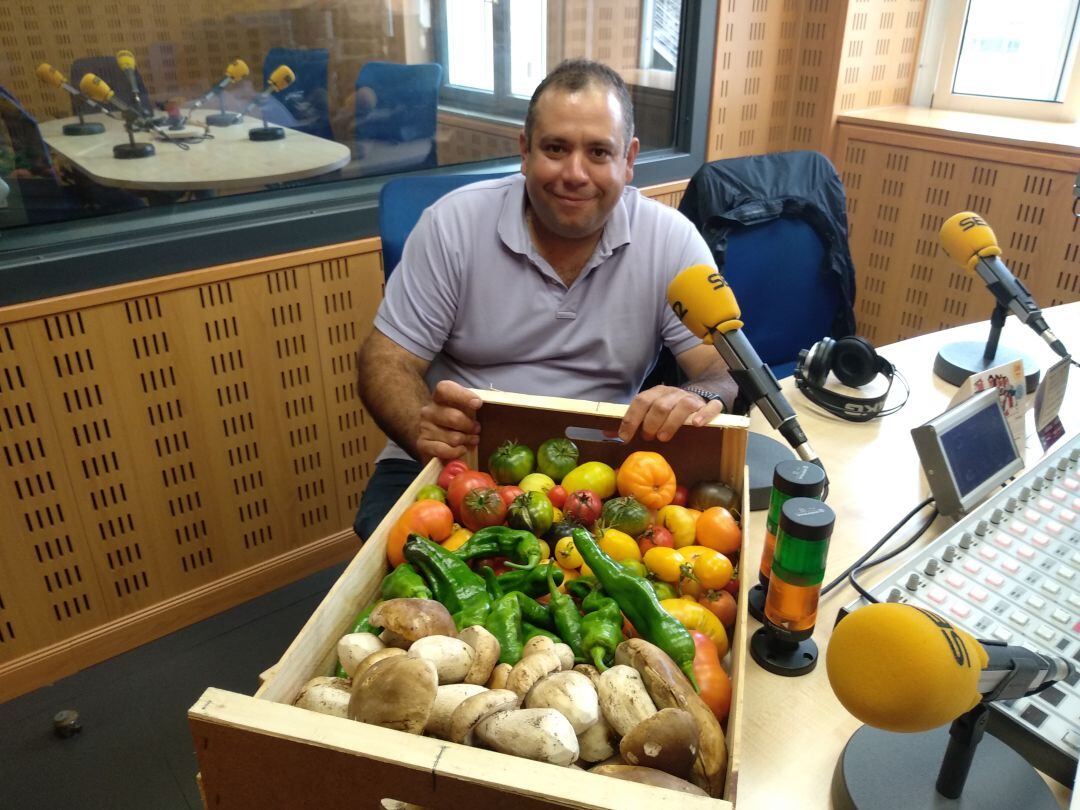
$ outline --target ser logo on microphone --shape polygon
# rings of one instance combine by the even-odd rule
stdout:
[[[973,215],[960,219],[957,224],[960,226],[961,230],[965,232],[977,227],[988,227],[987,223],[980,216],[972,214]]]
[[[953,657],[958,666],[971,667],[971,661],[966,647],[950,623],[932,612],[923,609],[913,605],[913,607],[929,619],[942,633]]]

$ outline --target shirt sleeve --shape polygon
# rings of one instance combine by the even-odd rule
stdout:
[[[430,361],[441,351],[453,329],[458,305],[462,263],[460,256],[447,247],[465,243],[449,234],[448,217],[437,208],[428,208],[424,213],[406,240],[401,261],[391,274],[385,286],[384,297],[376,314],[374,325],[381,332],[414,355]]]
[[[671,252],[673,259],[669,271],[669,282],[682,270],[697,264],[704,264],[715,268],[716,264],[706,242],[690,221],[676,211],[676,218],[672,226],[671,237],[667,244],[679,247]],[[666,295],[661,327],[661,332],[664,344],[676,357],[683,352],[700,344],[701,340],[689,330],[666,304]]]

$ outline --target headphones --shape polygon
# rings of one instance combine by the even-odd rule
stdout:
[[[794,371],[795,385],[810,400],[829,413],[850,421],[863,422],[894,413],[906,404],[910,391],[907,382],[891,363],[877,354],[873,346],[864,338],[852,336],[838,339],[824,337],[809,349],[800,351]],[[884,376],[888,384],[885,392],[877,396],[862,398],[848,396],[825,388],[826,381],[831,371],[843,385],[854,388],[864,386],[880,374]],[[905,389],[903,401],[886,410],[884,405],[892,386],[894,377],[899,378]]]

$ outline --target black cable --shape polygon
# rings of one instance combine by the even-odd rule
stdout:
[[[861,586],[856,580],[856,576],[864,570],[893,558],[910,547],[925,533],[940,514],[935,507],[927,520],[919,530],[908,540],[891,552],[878,558],[865,563],[849,572],[848,577],[851,584],[860,595],[872,604],[879,601]]]
[[[898,531],[921,510],[935,501],[931,496],[925,500],[911,510],[898,522],[878,541],[830,583],[821,589],[820,596],[824,596],[842,582],[857,567],[867,560],[875,553]]]

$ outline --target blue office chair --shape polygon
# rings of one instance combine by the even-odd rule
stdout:
[[[93,73],[107,83],[121,101],[130,106],[136,106],[134,96],[128,79],[117,63],[115,56],[89,56],[78,58],[72,62],[70,77],[71,81],[77,88],[84,74]],[[154,112],[148,90],[137,67],[135,71],[136,82],[143,104],[143,111],[152,116]],[[96,112],[80,97],[72,96],[72,109],[75,114],[89,114]]]
[[[329,53],[326,48],[308,49],[273,47],[267,52],[262,69],[264,87],[271,72],[281,65],[287,65],[295,75],[294,83],[274,97],[288,115],[281,115],[278,105],[267,105],[267,122],[283,125],[316,136],[334,140],[330,122],[328,96]]]
[[[400,262],[406,239],[425,209],[448,192],[470,183],[505,176],[505,174],[454,174],[395,178],[384,184],[380,192],[378,215],[384,274],[387,279]]]
[[[361,148],[360,160],[362,165],[366,156],[371,164],[363,167],[365,174],[372,174],[433,168],[438,165],[436,139],[438,98],[443,74],[441,64],[429,63],[411,65],[374,61],[365,64],[359,72],[356,82],[356,104],[355,137]],[[374,142],[380,149],[371,149],[370,156],[363,153],[366,142]],[[384,158],[375,152],[386,153]]]

